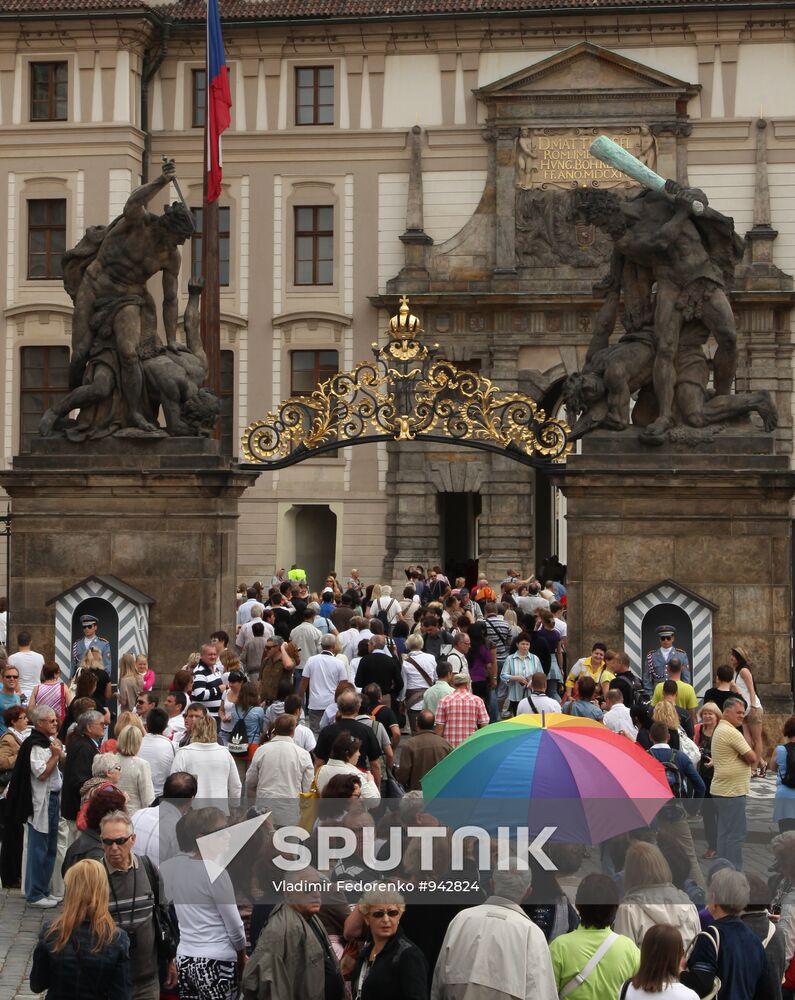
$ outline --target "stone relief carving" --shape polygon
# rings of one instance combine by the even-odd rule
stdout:
[[[566,264],[576,268],[593,268],[608,262],[612,253],[610,239],[592,224],[575,219],[572,209],[572,192],[535,189],[518,189],[516,193],[516,254],[518,267],[553,267]]]

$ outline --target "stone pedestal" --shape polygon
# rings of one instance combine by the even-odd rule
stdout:
[[[233,467],[219,455],[218,442],[196,438],[170,438],[160,440],[110,439],[79,445],[60,439],[34,440],[32,452],[15,457],[12,470],[0,475],[0,482],[11,498],[12,517],[10,598],[11,642],[20,628],[32,631],[35,648],[51,659],[54,649],[54,610],[45,602],[90,574],[111,574],[156,599],[150,613],[149,655],[158,674],[173,673],[213,630],[223,628],[234,634],[235,611],[238,499],[258,474]]]
[[[786,456],[773,454],[773,436],[756,432],[719,434],[708,445],[669,445],[662,449],[641,445],[635,429],[620,433],[596,433],[583,440],[583,454],[570,456],[565,467],[551,477],[567,497],[569,648],[573,657],[584,654],[597,639],[621,650],[623,625],[620,603],[664,579],[672,579],[717,605],[713,621],[713,666],[726,662],[732,644],[747,648],[767,711],[792,713],[791,670],[792,588],[790,500],[795,490],[795,478]]]

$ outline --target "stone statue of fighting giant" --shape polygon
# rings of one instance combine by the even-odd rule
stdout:
[[[170,434],[179,436],[209,434],[217,418],[218,400],[208,390],[200,388],[207,375],[207,362],[198,334],[198,305],[202,282],[192,282],[185,318],[186,345],[177,342],[180,247],[195,230],[191,213],[182,200],[166,207],[159,217],[146,209],[150,201],[176,178],[174,161],[166,160],[159,178],[132,191],[121,215],[108,226],[92,226],[78,244],[64,255],[64,284],[74,303],[69,395],[43,415],[39,430],[44,436],[61,431],[74,441],[109,436],[161,437]],[[162,272],[164,345],[158,333],[155,303],[147,288],[148,280]],[[165,431],[156,424],[161,405],[166,419]],[[76,423],[63,419],[73,410],[80,410]]]
[[[617,145],[613,160],[610,140],[600,137],[591,148],[596,155],[649,186],[633,199],[621,198],[612,191],[579,189],[573,193],[573,214],[577,219],[596,226],[612,238],[614,250],[609,277],[599,288],[607,295],[594,323],[591,341],[583,370],[568,377],[562,393],[570,411],[579,415],[572,432],[576,438],[599,426],[619,430],[628,426],[631,395],[638,394],[632,422],[643,427],[640,437],[649,443],[661,444],[676,427],[702,428],[758,412],[767,431],[777,426],[776,408],[768,391],[734,394],[731,390],[737,365],[736,331],[728,293],[736,264],[742,257],[743,244],[734,231],[733,220],[709,208],[705,193],[662,179]],[[711,334],[717,345],[713,362],[713,387],[709,389],[710,366],[703,348]],[[624,335],[613,345],[609,340],[619,319],[622,301]]]

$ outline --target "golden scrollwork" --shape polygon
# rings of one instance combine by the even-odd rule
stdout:
[[[562,461],[571,449],[568,424],[556,418],[548,418],[530,397],[517,392],[504,392],[489,379],[472,372],[461,370],[448,360],[435,360],[438,346],[429,347],[418,338],[422,331],[421,321],[410,313],[407,296],[402,297],[398,314],[389,321],[387,344],[373,346],[376,361],[360,363],[350,372],[333,375],[309,395],[289,398],[281,403],[277,411],[247,426],[242,438],[242,456],[245,463],[276,469],[344,445],[389,438],[396,441],[424,439],[449,442],[503,453],[528,465]]]

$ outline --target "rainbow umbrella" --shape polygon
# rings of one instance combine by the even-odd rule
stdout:
[[[445,825],[457,828],[470,824],[493,832],[498,827],[528,827],[532,836],[549,827],[557,828],[550,839],[573,843],[597,844],[626,831],[648,826],[672,794],[663,766],[638,745],[593,720],[556,713],[522,715],[479,729],[421,779],[427,811],[437,816]]]

